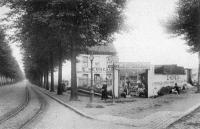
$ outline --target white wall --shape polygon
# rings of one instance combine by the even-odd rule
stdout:
[[[113,58],[117,56],[105,55],[92,55],[94,56],[93,65],[93,84],[96,86],[101,88],[102,84],[106,82],[106,78],[108,79],[107,84],[108,85],[107,89],[109,90],[113,90],[113,85],[108,82],[113,82],[112,78],[113,76],[112,68],[108,68],[108,65],[111,65],[112,63]],[[79,79],[83,77],[83,74],[87,74],[88,76],[88,81],[89,81],[88,85],[90,86],[91,74],[91,63],[89,59],[90,55],[82,54],[77,57],[78,62],[77,65],[77,82],[79,86],[81,85],[79,81]],[[118,97],[118,78],[118,70],[115,70],[115,80],[114,84],[115,88],[114,89],[115,97]],[[96,74],[100,74],[100,80],[101,78],[100,84],[95,84],[94,81],[94,75]],[[86,66],[83,62],[83,57],[88,57],[88,61]],[[111,74],[111,76],[106,76],[109,74]]]
[[[94,56],[93,65],[93,76],[94,78],[94,74],[100,74],[100,78],[102,79],[102,82],[106,80],[107,74],[112,74],[112,69],[110,68],[108,68],[110,58],[108,57],[113,57],[115,56],[107,55],[92,55]],[[92,79],[91,78],[91,63],[89,59],[89,56],[91,55],[82,54],[76,59],[80,62],[77,63],[77,79],[78,79],[84,76],[82,75],[84,74],[88,74],[88,80]],[[87,66],[83,63],[83,57],[88,57],[88,61]],[[79,82],[78,80],[77,82]]]
[[[179,85],[177,86],[182,86],[187,83],[187,77],[186,73],[185,75],[171,75],[155,74],[154,71],[154,67],[150,67],[152,68],[148,71],[148,97],[155,95],[157,95],[157,92],[163,87],[170,86],[174,86],[176,82]]]
[[[93,77],[94,79],[94,74],[100,74],[100,78],[104,80],[106,79],[107,67],[107,57],[110,55],[92,55],[94,56],[93,65]],[[91,63],[89,59],[89,56],[91,55],[82,54],[81,55],[77,57],[78,62],[77,65],[77,79],[81,78],[82,76],[83,78],[83,74],[88,74],[88,80],[90,80],[91,76]],[[88,59],[87,66],[83,63],[83,57],[88,57]],[[79,82],[79,80],[77,80],[78,85],[80,85]]]
[[[192,69],[192,81],[194,82],[198,82],[198,69]]]

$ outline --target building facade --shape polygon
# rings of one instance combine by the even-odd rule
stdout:
[[[90,48],[89,47],[89,52],[81,54],[77,57],[77,85],[80,87],[90,87],[91,85],[91,62],[90,57],[92,54],[93,58],[92,64],[93,80],[93,86],[100,89],[102,86],[102,85],[106,83],[108,87],[108,90],[113,90],[113,73],[112,64],[114,63],[118,63],[119,60],[118,60],[116,51],[113,44],[108,44],[110,45],[97,46]],[[114,82],[116,83],[115,87],[116,87],[114,91],[116,91],[115,95],[119,94],[118,93],[118,75],[115,76],[116,81]],[[117,71],[114,70],[115,71],[115,75]]]

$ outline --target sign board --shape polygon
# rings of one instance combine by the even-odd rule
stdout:
[[[108,65],[108,68],[113,68],[113,65]],[[115,65],[114,63],[114,67],[117,68],[119,68],[119,65]]]
[[[114,63],[115,64],[119,62],[119,58],[116,56],[108,56],[107,59],[107,65],[112,65]]]
[[[119,64],[119,68],[122,69],[150,69],[150,63],[146,62],[120,62]]]

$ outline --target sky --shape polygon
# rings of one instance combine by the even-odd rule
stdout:
[[[198,63],[198,58],[197,54],[192,54],[188,52],[189,49],[186,44],[185,41],[178,37],[172,38],[172,35],[166,33],[166,30],[163,24],[167,22],[174,14],[175,16],[176,4],[177,0],[129,0],[129,3],[127,4],[126,17],[126,23],[129,29],[129,31],[120,35],[118,35],[116,40],[115,45],[119,53],[120,61],[130,61],[149,62],[152,64],[178,64],[178,65],[190,68],[196,68]]]
[[[178,37],[173,37],[169,34],[167,34],[163,25],[169,19],[173,16],[175,12],[176,4],[177,0],[129,0],[127,7],[125,11],[126,18],[125,19],[125,23],[127,30],[116,35],[116,39],[114,43],[117,50],[120,61],[127,62],[149,62],[154,65],[155,64],[177,64],[184,67],[189,68],[197,68],[198,61],[197,54],[193,54],[188,52],[189,48],[185,45],[185,41]],[[19,49],[15,44],[11,44],[12,50],[13,50],[13,54],[16,58],[22,68],[23,67],[22,62],[22,56]],[[0,8],[0,15],[4,14],[8,10],[5,8]],[[69,67],[69,64],[65,64],[65,66]]]

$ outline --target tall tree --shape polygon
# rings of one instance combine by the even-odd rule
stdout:
[[[17,62],[13,56],[12,55],[11,49],[10,48],[6,39],[5,31],[4,31],[1,26],[0,29],[0,67],[1,65],[0,70],[0,75],[6,78],[10,78],[10,80],[15,81],[19,81],[23,79],[23,74]]]
[[[41,15],[44,15],[37,18],[43,21],[48,22],[51,27],[57,29],[62,36],[61,36],[64,40],[61,44],[68,47],[68,49],[71,54],[71,59],[70,57],[71,63],[71,100],[77,100],[77,88],[76,65],[76,58],[78,54],[83,51],[87,50],[88,47],[96,45],[102,45],[110,42],[112,38],[112,34],[118,31],[122,22],[123,17],[122,13],[125,1],[118,1],[96,0],[71,0],[67,1],[57,0],[53,0],[49,6],[48,10]]]
[[[62,78],[61,74],[62,70],[62,64],[63,60],[69,57],[71,61],[71,100],[77,100],[77,89],[76,66],[76,58],[81,51],[86,51],[88,47],[110,43],[112,40],[112,35],[119,30],[122,23],[123,15],[123,10],[126,0],[70,0],[66,1],[60,0],[46,0],[40,1],[28,0],[30,1],[24,0],[16,1],[4,0],[3,5],[7,5],[14,10],[12,14],[17,14],[22,17],[19,18],[23,20],[23,18],[29,14],[33,17],[34,21],[38,22],[42,24],[48,25],[48,27],[55,31],[58,38],[58,49],[55,51],[58,52],[58,59],[59,73],[58,94],[62,94],[61,82]],[[24,24],[20,26],[22,28]],[[23,21],[19,23],[24,23]],[[71,55],[69,56],[65,55]]]
[[[199,56],[199,61],[198,80],[198,85],[199,85],[197,89],[198,89],[197,92],[200,92],[200,1],[198,0],[179,0],[178,5],[177,11],[177,15],[173,19],[169,21],[169,25],[168,23],[167,26],[169,32],[174,34],[177,36],[183,36],[186,41],[188,46],[191,48],[191,52],[198,52]]]

